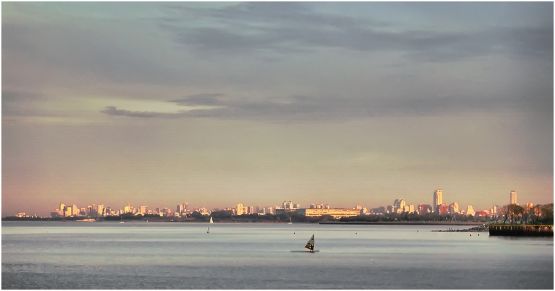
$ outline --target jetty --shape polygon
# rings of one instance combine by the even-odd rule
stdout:
[[[553,225],[539,225],[517,224],[490,224],[489,227],[489,235],[492,236],[553,236]]]

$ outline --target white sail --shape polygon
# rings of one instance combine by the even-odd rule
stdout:
[[[212,217],[210,217],[210,219],[209,223],[212,224],[214,223]]]

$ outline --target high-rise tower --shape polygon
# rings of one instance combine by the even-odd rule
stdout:
[[[513,190],[511,190],[510,195],[510,204],[517,204],[518,206],[517,197],[517,192]]]
[[[434,190],[433,198],[433,202],[432,204],[434,214],[439,212],[439,204],[440,206],[443,202],[442,195],[442,190],[441,188]]]

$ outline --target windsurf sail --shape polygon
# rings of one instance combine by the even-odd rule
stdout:
[[[314,235],[314,233],[311,238],[310,238],[305,246],[305,248],[309,249],[311,252],[314,251],[315,242]]]

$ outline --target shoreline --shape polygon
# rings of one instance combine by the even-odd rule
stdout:
[[[418,221],[414,222],[408,221],[382,222],[359,222],[353,221],[355,222],[319,222],[319,224],[326,224],[349,225],[462,225],[460,226],[469,225],[482,225],[486,222],[457,222],[427,221],[428,222]]]

